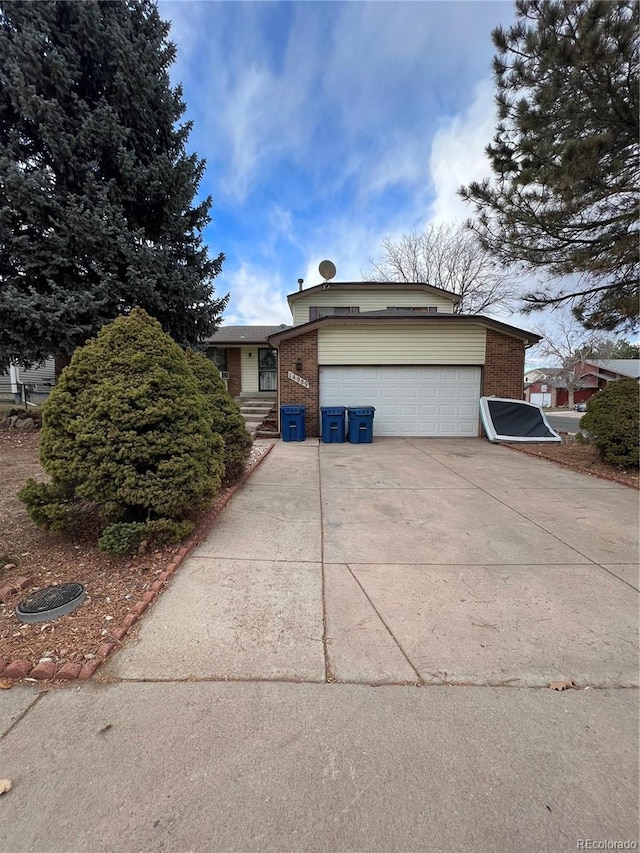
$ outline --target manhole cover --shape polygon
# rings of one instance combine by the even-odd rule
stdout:
[[[67,583],[45,588],[19,603],[15,612],[16,618],[25,623],[34,623],[48,621],[70,613],[78,607],[86,599],[86,593],[83,585],[76,583]]]

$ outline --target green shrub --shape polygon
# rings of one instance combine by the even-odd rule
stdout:
[[[590,398],[587,404],[587,411],[580,421],[580,427],[588,432],[594,444],[599,448],[602,458],[613,465],[628,467],[638,467],[640,460],[639,444],[640,430],[640,394],[638,381],[624,378],[608,384],[606,388]]]
[[[207,413],[212,431],[222,436],[224,440],[224,449],[223,460],[225,468],[225,479],[232,481],[238,479],[244,472],[252,444],[252,439],[246,428],[245,422],[238,405],[228,392],[216,366],[202,354],[189,350],[186,354],[189,365],[207,402]]]
[[[73,502],[69,502],[68,498],[61,489],[49,484],[29,479],[25,485],[18,493],[18,497],[25,505],[32,520],[40,527],[50,532],[60,534],[65,533],[73,527],[75,516],[73,510]]]
[[[100,550],[119,555],[125,554],[131,551],[145,538],[146,528],[146,523],[142,522],[132,522],[130,523],[115,523],[106,527],[98,541],[98,546]]]
[[[201,507],[221,487],[223,440],[211,430],[206,402],[180,348],[145,311],[138,309],[104,327],[96,337],[77,350],[43,407],[43,426],[40,443],[40,461],[52,481],[51,492],[36,492],[32,486],[22,498],[36,523],[47,522],[59,495],[98,506],[103,523],[146,522],[161,519],[181,520]]]
[[[128,553],[135,549],[144,540],[152,541],[157,544],[168,544],[180,541],[187,537],[195,527],[194,523],[190,521],[173,521],[169,519],[159,519],[154,521],[144,522],[118,523],[109,525],[103,532],[98,542],[100,550],[120,555]]]

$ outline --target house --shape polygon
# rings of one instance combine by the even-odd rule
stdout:
[[[568,372],[575,381],[573,395],[567,385],[566,377],[567,371],[561,368],[540,368],[525,373],[525,400],[547,407],[565,407],[586,401],[609,383],[624,377],[640,380],[640,359],[593,359],[588,361],[578,363]]]
[[[207,356],[216,364],[226,382],[229,393],[237,399],[262,397],[275,399],[278,381],[277,374],[277,351],[268,342],[269,335],[290,328],[283,324],[279,326],[221,326],[205,343]]]
[[[41,404],[47,397],[55,382],[55,358],[49,358],[41,365],[27,368],[17,365],[12,366],[8,371],[0,374],[0,401],[14,403],[20,405],[27,401],[36,405]]]
[[[263,399],[279,405],[300,404],[306,406],[307,436],[319,436],[321,406],[375,406],[374,436],[476,436],[480,434],[478,399],[486,395],[523,399],[525,350],[540,341],[540,336],[489,317],[454,313],[460,299],[456,294],[422,283],[329,282],[296,291],[287,297],[292,316],[292,326],[221,326],[205,343],[206,353],[220,369],[231,395],[240,400]]]
[[[543,407],[553,407],[557,406],[556,400],[557,388],[558,384],[562,385],[564,380],[561,378],[562,368],[537,368],[529,371],[525,373],[524,382],[524,399],[527,401]]]
[[[321,406],[375,406],[374,436],[477,436],[480,432],[478,401],[483,394],[522,399],[525,350],[541,340],[538,335],[484,316],[455,314],[458,295],[424,284],[410,284],[359,282],[328,282],[292,293],[287,297],[294,324],[266,334],[266,343],[276,351],[278,405],[305,404],[307,436],[319,435]],[[231,363],[225,346],[229,390],[244,389],[255,368],[238,371],[238,359],[248,361],[252,356],[234,355]],[[255,346],[256,356],[261,342],[238,342],[237,331],[224,333],[236,338],[228,341],[229,347]],[[219,330],[213,338],[216,348],[224,342]]]

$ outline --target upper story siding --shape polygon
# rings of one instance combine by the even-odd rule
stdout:
[[[322,365],[364,365],[371,364],[390,365],[394,364],[481,365],[485,363],[485,350],[486,330],[481,324],[460,325],[448,322],[442,323],[436,325],[398,325],[391,323],[383,325],[331,326],[318,330],[318,363]]]
[[[310,321],[310,307],[358,307],[360,312],[384,310],[391,307],[399,308],[412,307],[435,307],[438,313],[453,313],[454,303],[448,298],[424,289],[406,289],[399,285],[391,285],[387,288],[373,288],[369,291],[359,288],[330,287],[325,290],[313,290],[290,304],[293,318],[293,325],[299,325]]]

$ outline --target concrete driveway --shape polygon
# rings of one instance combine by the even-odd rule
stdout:
[[[105,673],[120,679],[280,679],[380,684],[417,683],[542,686],[561,678],[596,687],[638,685],[638,494],[625,487],[579,474],[480,440],[383,439],[368,445],[301,443],[279,443],[216,523],[207,540],[196,549],[142,627],[139,640],[112,658]]]
[[[0,798],[0,839],[12,853],[186,852],[358,853],[562,851],[638,843],[638,690],[638,609],[638,495],[628,488],[589,478],[478,440],[387,440],[368,445],[278,444],[234,499],[123,648],[90,684],[42,693],[24,686],[0,692],[0,776],[13,780],[14,790]],[[583,689],[553,692],[543,686],[556,679],[574,680]]]

